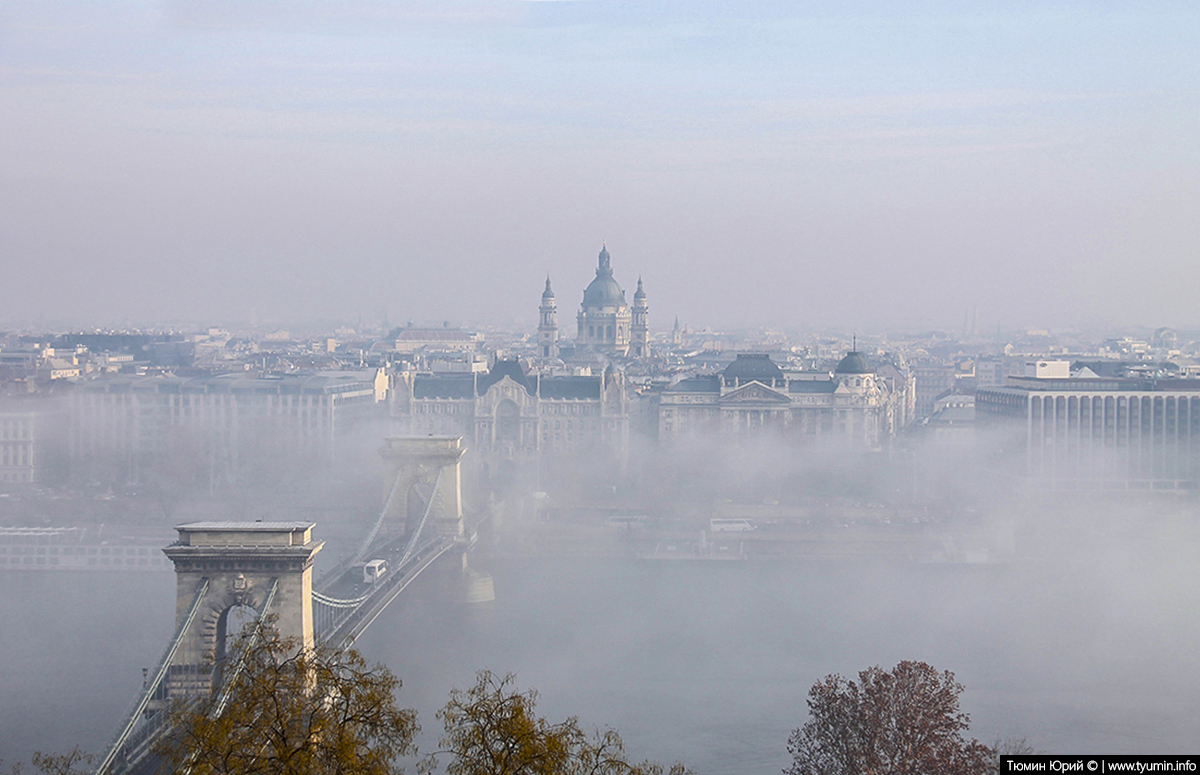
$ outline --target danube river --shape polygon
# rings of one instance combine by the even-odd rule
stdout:
[[[632,757],[684,762],[706,775],[767,775],[787,765],[786,736],[805,719],[807,687],[823,676],[916,658],[955,672],[966,688],[961,704],[972,716],[972,733],[987,742],[1000,737],[1024,737],[1044,752],[1187,752],[1200,740],[1199,572],[1187,553],[1166,549],[1099,560],[1082,557],[994,566],[800,562],[698,562],[601,559],[476,562],[494,577],[496,602],[472,608],[443,601],[436,577],[421,578],[378,619],[358,644],[369,659],[387,663],[405,682],[399,701],[420,711],[427,751],[437,740],[435,712],[451,687],[468,687],[477,668],[516,673],[519,686],[541,691],[540,711],[554,720],[575,714],[586,727],[611,726],[619,730]],[[98,573],[0,573],[0,699],[0,758],[25,760],[34,749],[100,748],[137,692],[143,666],[152,666],[173,628],[174,580],[170,572]]]

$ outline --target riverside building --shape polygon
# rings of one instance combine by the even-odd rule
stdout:
[[[1000,452],[998,462],[1004,469],[1036,485],[1061,490],[1103,489],[1114,490],[1192,490],[1200,486],[1200,380],[1100,378],[1088,369],[1069,377],[1066,361],[1055,371],[1053,363],[1039,364],[1026,376],[1009,378],[1008,386],[981,388],[976,392],[976,421],[983,439]]]

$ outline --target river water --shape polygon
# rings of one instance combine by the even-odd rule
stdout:
[[[915,658],[954,672],[966,688],[961,702],[972,718],[972,734],[985,741],[1023,735],[1038,749],[1057,752],[1193,752],[1200,733],[1199,573],[1195,565],[1160,553],[1100,562],[1084,558],[994,566],[804,562],[701,563],[604,559],[475,562],[495,578],[496,602],[473,608],[445,601],[436,576],[422,577],[379,618],[358,644],[369,660],[384,662],[404,680],[400,703],[420,710],[426,751],[437,741],[436,711],[452,687],[468,687],[477,669],[516,673],[518,685],[541,691],[540,710],[553,720],[576,714],[584,725],[618,728],[632,757],[684,762],[706,775],[777,773],[788,763],[787,734],[805,720],[807,687],[830,672],[850,675],[867,666]],[[25,760],[34,749],[101,748],[141,684],[141,667],[153,665],[173,626],[174,578],[168,573],[8,573],[0,574],[0,758]]]

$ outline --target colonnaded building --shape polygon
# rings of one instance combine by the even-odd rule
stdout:
[[[162,465],[167,451],[186,449],[195,454],[187,461],[211,487],[236,480],[249,462],[283,454],[304,454],[324,462],[334,462],[341,441],[360,427],[381,416],[376,405],[385,397],[386,376],[377,371],[332,372],[303,376],[256,377],[234,374],[200,377],[143,376],[125,375],[80,384],[72,395],[70,415],[70,454],[76,466],[102,460],[123,482],[142,482],[146,470]]]
[[[1194,490],[1200,487],[1200,380],[1100,377],[1086,368],[1071,375],[1067,361],[1038,363],[1026,377],[1009,377],[1009,386],[978,389],[975,404],[979,432],[995,434],[993,443],[1000,452],[998,462],[1003,469],[1034,485],[1061,490]]]

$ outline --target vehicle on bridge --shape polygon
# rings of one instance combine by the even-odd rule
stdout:
[[[755,520],[742,518],[715,518],[710,520],[710,532],[745,532],[757,530],[757,524]]]
[[[387,573],[388,568],[386,560],[376,559],[368,562],[363,566],[363,581],[367,584],[373,584],[380,579]]]

